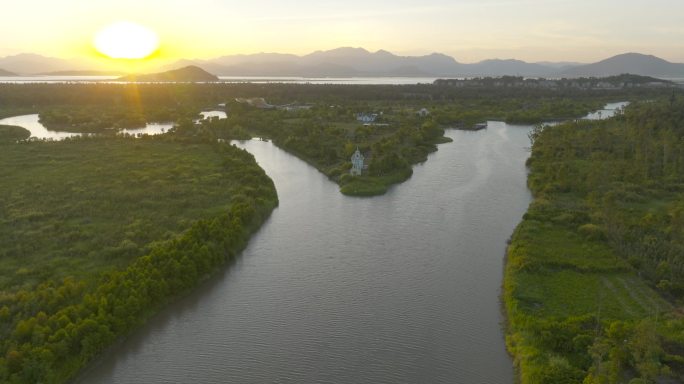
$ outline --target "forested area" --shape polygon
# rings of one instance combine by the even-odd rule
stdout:
[[[509,248],[504,287],[504,298],[508,319],[507,344],[515,359],[522,383],[652,383],[669,379],[681,382],[684,377],[684,228],[684,101],[673,96],[634,104],[611,120],[570,122],[556,126],[539,127],[530,134],[533,143],[528,182],[535,199],[514,234]]]
[[[377,125],[365,126],[355,120],[354,108],[320,106],[316,106],[308,110],[295,112],[259,110],[238,105],[231,105],[229,117],[224,124],[235,127],[248,127],[248,131],[255,135],[272,139],[275,144],[310,163],[330,178],[340,184],[342,193],[358,195],[371,195],[384,193],[389,185],[406,180],[412,173],[411,164],[426,160],[428,153],[436,150],[436,144],[448,141],[443,135],[445,131],[430,120],[417,117],[414,110],[409,108],[388,109]],[[357,148],[367,155],[368,168],[364,175],[356,178],[347,174],[351,166],[350,157]]]
[[[15,142],[20,140],[24,140],[28,139],[30,135],[29,131],[21,127],[5,125],[0,125],[0,142]]]
[[[0,117],[13,110],[38,113],[43,124],[54,130],[108,134],[123,128],[141,127],[150,122],[175,122],[178,132],[185,136],[230,139],[244,139],[255,135],[272,139],[280,147],[304,159],[340,185],[342,193],[357,195],[383,194],[390,186],[411,177],[413,165],[426,160],[429,153],[436,150],[436,144],[448,141],[444,136],[444,128],[470,128],[473,124],[489,120],[498,120],[513,123],[529,123],[577,118],[602,107],[608,101],[644,99],[662,93],[662,90],[646,89],[600,90],[504,88],[488,87],[460,89],[456,87],[427,84],[405,85],[226,84],[55,84],[5,85],[0,88]],[[366,157],[367,170],[359,177],[348,177],[351,153],[358,147]],[[300,109],[261,109],[238,103],[235,98],[263,98],[272,105],[305,105]],[[199,127],[193,123],[202,109],[226,109],[230,118],[226,120],[205,121]],[[356,120],[356,114],[379,114],[378,124],[364,125]],[[429,116],[419,118],[415,113],[422,108],[429,110]]]
[[[521,123],[580,117],[603,106],[606,102],[615,100],[616,95],[605,93],[549,96],[546,91],[524,92],[515,97],[505,92],[506,96],[492,94],[487,90],[456,91],[447,88],[418,86],[402,87],[392,86],[398,93],[388,94],[378,92],[389,87],[330,87],[329,93],[302,109],[293,110],[260,109],[229,101],[227,107],[229,111],[228,120],[216,122],[215,133],[221,132],[229,138],[253,135],[272,139],[275,144],[305,160],[338,184],[342,193],[353,195],[375,195],[385,193],[391,185],[402,182],[411,176],[413,165],[426,160],[429,153],[437,150],[437,144],[451,141],[443,135],[448,128],[468,128],[476,123],[490,119]],[[352,177],[347,173],[351,167],[350,157],[357,148],[365,155],[367,168],[361,176]],[[356,120],[356,114],[378,115],[373,124],[362,124]],[[339,99],[338,94],[355,91],[359,94],[347,100]],[[426,108],[430,115],[422,117],[416,114],[420,108]],[[319,90],[315,85],[308,90],[314,95]],[[620,95],[627,98],[631,95]]]
[[[118,137],[97,137],[70,139],[60,142],[33,142],[0,144],[0,178],[0,290],[0,383],[60,383],[65,381],[117,339],[126,335],[167,302],[193,287],[236,257],[277,203],[276,193],[272,182],[249,153],[226,144],[172,134],[161,137],[147,137],[135,140]]]

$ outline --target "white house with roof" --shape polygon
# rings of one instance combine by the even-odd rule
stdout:
[[[361,153],[357,146],[357,148],[351,158],[352,166],[350,170],[350,174],[354,176],[359,175],[361,175],[364,167],[364,157]]]
[[[427,117],[430,113],[428,109],[424,108],[422,108],[416,113],[421,117]]]

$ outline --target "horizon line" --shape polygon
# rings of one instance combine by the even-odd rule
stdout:
[[[544,63],[554,64],[569,63],[583,65],[596,63],[614,57],[629,54],[636,54],[655,57],[669,62],[675,64],[684,64],[684,62],[673,61],[651,53],[644,53],[634,50],[630,50],[615,54],[611,54],[595,61],[558,60],[558,61],[545,59],[532,61],[528,61],[514,57],[498,56],[487,58],[477,61],[459,61],[455,56],[436,51],[422,54],[401,54],[395,53],[386,49],[370,50],[366,48],[347,45],[329,49],[319,49],[303,54],[269,51],[257,51],[249,53],[241,53],[225,54],[214,56],[195,57],[191,58],[185,57],[150,57],[133,61],[180,61],[184,60],[191,61],[211,61],[226,57],[243,56],[268,55],[274,55],[293,56],[301,58],[318,53],[323,53],[337,50],[346,49],[362,50],[370,54],[376,54],[381,52],[385,52],[397,57],[412,58],[425,57],[435,55],[439,55],[448,57],[460,64],[477,64],[486,61],[498,60],[503,61],[518,61],[531,64]],[[62,56],[49,56],[41,53],[31,52],[19,52],[21,53],[9,54],[0,57],[0,59],[25,55],[34,55],[49,59],[70,60],[103,61],[102,60],[113,62],[117,60],[94,56],[85,55],[68,57]]]

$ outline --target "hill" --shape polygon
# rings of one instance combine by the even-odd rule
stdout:
[[[0,76],[17,76],[17,74],[0,68]]]
[[[564,70],[561,75],[569,77],[589,76],[598,77],[612,76],[627,73],[645,76],[662,77],[684,77],[684,64],[676,63],[672,63],[655,56],[636,53],[625,53],[591,64],[583,65]]]
[[[149,74],[124,76],[116,79],[122,81],[145,82],[208,82],[219,81],[218,77],[210,73],[199,67],[191,65],[181,68],[164,72]]]

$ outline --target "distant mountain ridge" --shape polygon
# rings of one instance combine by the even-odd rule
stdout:
[[[492,59],[470,64],[461,63],[449,56],[437,53],[421,56],[399,56],[383,50],[370,52],[362,48],[343,47],[327,51],[319,51],[302,56],[288,54],[266,53],[226,56],[208,60],[184,60],[167,67],[193,64],[221,76],[287,76],[310,77],[397,76],[432,77],[459,77],[512,75],[530,77],[549,77],[554,78],[591,76],[598,77],[619,75],[625,73],[659,77],[684,77],[684,64],[671,63],[654,56],[635,53],[618,55],[597,63],[583,64],[568,62],[555,63],[549,62],[530,63],[512,59]]]
[[[35,54],[24,53],[0,58],[0,67],[8,71],[23,75],[29,75],[41,73],[60,71],[82,69],[81,64],[70,60],[48,57]]]
[[[637,75],[659,77],[684,77],[684,64],[672,63],[652,55],[645,55],[637,53],[625,53],[591,64],[574,67],[561,72],[561,74],[568,77],[589,76],[601,77],[617,75],[623,73],[628,73]]]
[[[597,77],[612,76],[628,73],[646,76],[673,78],[684,78],[684,64],[670,62],[654,56],[635,53],[622,54],[591,64],[540,62],[532,63],[511,59],[493,59],[472,63],[460,63],[452,57],[438,53],[420,56],[399,56],[384,50],[373,52],[360,48],[344,47],[325,51],[317,51],[307,55],[299,56],[291,54],[267,53],[232,55],[206,60],[182,60],[162,66],[159,71],[167,71],[189,66],[195,66],[218,76],[311,77],[452,77],[497,76],[509,75],[514,76],[555,78],[570,77]],[[33,54],[21,54],[0,58],[0,68],[17,74],[96,73],[92,69],[86,72],[84,62],[45,57]]]

